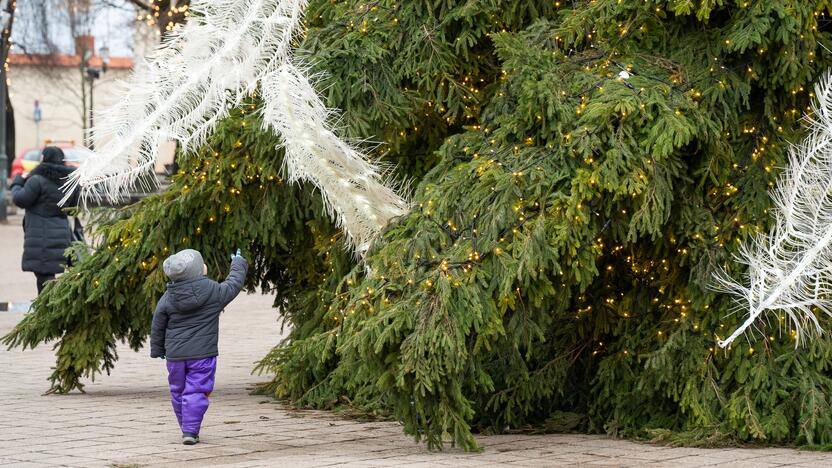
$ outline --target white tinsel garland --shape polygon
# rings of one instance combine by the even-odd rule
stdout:
[[[807,325],[818,333],[822,332],[816,312],[832,315],[832,77],[828,71],[815,87],[816,100],[812,115],[806,118],[811,132],[803,141],[789,150],[789,161],[772,192],[774,222],[770,232],[756,236],[750,245],[744,245],[736,260],[748,267],[747,285],[738,283],[722,271],[717,276],[718,288],[736,295],[741,308],[748,310],[748,316],[742,325],[727,338],[718,343],[725,348],[750,327],[766,312],[783,311],[796,333],[796,345],[800,340]]]
[[[155,165],[160,145],[166,141],[177,141],[186,152],[203,145],[218,123],[247,96],[259,88],[264,99],[266,123],[284,138],[286,169],[291,180],[308,180],[320,188],[331,214],[345,231],[357,253],[364,253],[372,238],[391,218],[407,212],[407,203],[385,184],[376,166],[368,161],[365,155],[338,139],[327,126],[328,112],[302,73],[291,65],[291,42],[300,27],[306,0],[195,0],[189,5],[194,14],[186,24],[172,33],[146,62],[139,65],[129,80],[121,84],[121,100],[98,117],[99,124],[93,131],[100,150],[91,154],[68,182],[66,190],[80,185],[84,197],[104,197],[115,201]],[[292,118],[306,118],[310,122],[294,122]],[[288,86],[284,91],[273,86]]]

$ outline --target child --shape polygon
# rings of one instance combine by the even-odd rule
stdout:
[[[231,269],[225,281],[218,283],[206,277],[207,268],[199,251],[186,248],[164,260],[163,270],[170,279],[166,291],[159,300],[153,317],[151,336],[151,357],[167,359],[168,378],[173,408],[183,434],[182,439],[184,445],[198,444],[201,422],[209,404],[208,397],[213,389],[218,351],[218,329],[219,313],[241,292],[248,266],[238,249],[236,255],[232,255]]]

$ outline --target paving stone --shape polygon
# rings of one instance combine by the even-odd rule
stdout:
[[[625,457],[612,458],[614,459],[599,460],[585,463],[581,466],[587,466],[596,467],[600,466],[617,467],[640,467],[644,466],[644,461],[642,460],[626,458]]]
[[[738,468],[768,468],[772,467],[783,466],[783,464],[779,463],[769,463],[763,458],[757,458],[750,460],[743,460],[727,462],[719,464],[713,466],[722,467],[729,467],[727,466]],[[820,464],[815,466],[821,466]]]
[[[38,460],[39,463],[43,463],[52,466],[56,465],[61,466],[86,467],[101,462],[99,459],[75,456],[71,456],[63,455],[65,456],[60,456]]]
[[[16,468],[44,468],[57,466],[53,464],[38,462],[19,461],[10,464]]]
[[[690,455],[672,460],[666,463],[681,466],[711,466],[726,463],[726,458],[716,458],[708,453],[701,453],[697,455]]]
[[[446,468],[450,465],[444,463],[427,461],[425,462],[419,462],[399,465],[409,468]],[[497,463],[491,463],[487,462],[480,465],[484,467],[501,466],[501,464]]]
[[[111,467],[122,468],[141,466],[154,466],[163,463],[161,457],[151,456],[129,456],[127,457],[117,457],[109,461],[107,465]]]
[[[431,452],[402,433],[401,425],[394,421],[359,422],[322,411],[297,411],[263,396],[249,394],[254,385],[266,381],[268,377],[250,375],[252,364],[280,340],[270,297],[254,295],[236,298],[221,319],[221,334],[216,389],[201,432],[202,443],[192,447],[181,446],[181,434],[170,407],[164,362],[148,358],[146,348],[137,353],[122,345],[118,348],[120,359],[112,373],[87,383],[86,394],[43,395],[54,360],[50,344],[25,351],[0,349],[0,366],[4,371],[4,380],[15,385],[0,385],[3,418],[0,422],[0,466],[167,467],[227,466],[232,468],[273,467],[298,468],[328,466],[373,467],[481,467],[640,466],[680,468],[698,466],[766,467],[787,464],[798,466],[832,466],[832,454],[780,448],[728,449],[673,448],[642,444],[596,435],[577,434],[527,435],[519,434],[478,436],[483,452],[467,453],[451,448],[441,453]],[[13,223],[0,226],[0,261],[18,265],[22,239],[20,226]],[[34,280],[27,274],[12,272],[13,281],[0,283],[0,300],[26,300],[18,294],[34,294]],[[18,312],[0,313],[0,335],[5,335],[24,315]],[[31,291],[18,287],[31,281]],[[14,291],[7,284],[17,284]]]

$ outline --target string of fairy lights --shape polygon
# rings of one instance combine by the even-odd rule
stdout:
[[[777,147],[769,142],[769,137],[754,125],[744,127],[738,138],[752,137],[752,144],[749,150],[748,159],[755,163],[760,162],[765,172],[771,173],[776,162],[774,159],[763,162],[764,155],[773,153]],[[416,259],[415,266],[425,268],[434,268],[443,274],[456,268],[468,272],[490,254],[480,253],[474,244],[466,259],[454,260],[447,258]],[[745,232],[749,227],[758,232],[761,228],[757,219],[742,220],[738,214],[730,227],[722,227],[718,224],[714,226],[714,235],[711,239],[714,245],[724,246],[727,241],[733,239],[739,243],[744,235],[736,236],[733,234]],[[650,259],[641,264],[631,255],[627,255],[626,260],[634,274],[654,274],[647,278],[652,282],[657,274],[669,272],[668,259],[656,260]],[[713,196],[724,196],[716,205],[717,209],[739,191],[734,180],[740,178],[743,170],[747,169],[748,164],[734,163],[733,169],[737,172],[729,177],[723,188],[715,187],[709,195]],[[669,83],[659,78],[652,78],[670,85],[672,92],[686,84],[688,88],[679,92],[695,99],[702,99],[702,93],[692,85],[709,77],[683,81],[671,78]],[[657,307],[669,310],[676,309],[680,310],[679,317],[672,319],[677,323],[688,318],[691,301],[683,298],[675,298],[670,303],[657,305]],[[455,226],[452,219],[443,224],[437,221],[433,222],[438,228],[456,240],[460,235],[460,229]],[[377,288],[368,288],[367,294],[351,302],[360,303],[371,308],[368,301],[389,283],[383,283]],[[339,310],[340,316],[335,315],[331,318],[335,321],[343,323],[349,316],[355,313],[354,305],[346,309]],[[407,279],[407,285],[421,285],[430,289],[435,283],[429,278]],[[715,79],[713,73],[727,74],[727,67],[719,63],[719,59],[715,58],[715,65],[710,68],[710,79]],[[579,116],[588,104],[587,90],[576,97],[580,100],[575,114]],[[522,204],[522,198],[518,203],[518,225],[512,228],[512,232],[516,234],[525,221],[525,213],[519,209]],[[784,112],[783,120],[795,122],[798,111],[796,107]],[[433,204],[431,199],[421,205],[423,215],[429,217]],[[690,254],[689,247],[678,247],[675,252],[682,257]],[[592,304],[579,309],[575,319],[580,319],[581,314],[591,310]],[[698,241],[706,241],[706,235],[702,233],[693,233],[692,238]],[[497,159],[491,158],[484,164],[489,165],[503,166]],[[718,86],[723,89],[729,86],[726,80],[716,79]],[[514,177],[522,176],[525,169],[511,170]],[[474,232],[475,223],[462,229],[461,232]],[[630,68],[611,61],[621,68],[629,71],[634,75],[639,74]],[[496,247],[490,252],[499,256],[503,251],[503,247]],[[615,245],[612,250],[616,254],[625,248],[621,245]],[[603,93],[603,86],[598,83],[590,87]],[[800,86],[791,93],[794,95],[804,92],[804,88]],[[604,302],[611,305],[615,303],[615,297],[609,297]],[[783,133],[783,125],[777,124],[776,132]],[[583,161],[591,166],[594,162],[592,157]],[[484,172],[486,166],[480,166],[477,170],[480,175]],[[334,297],[347,297],[349,293],[334,294]],[[633,317],[631,312],[623,312],[624,318]],[[775,341],[775,336],[768,335],[766,341]],[[389,303],[389,298],[385,296],[381,301],[385,304]],[[699,330],[699,323],[693,323],[693,330]],[[573,136],[567,133],[564,138],[568,142]],[[533,144],[535,139],[528,137],[526,143]],[[597,247],[603,248],[602,241],[599,237]],[[723,135],[728,138],[732,137],[730,130]],[[753,68],[747,67],[747,73],[754,73]],[[591,40],[595,30],[586,35]],[[716,329],[711,329],[712,335],[718,336]],[[772,187],[774,179],[769,179],[767,183]],[[350,279],[346,283],[351,287],[354,281]],[[625,36],[628,31],[625,27],[621,34]],[[658,330],[657,335],[662,336],[665,332]],[[406,129],[400,132],[401,137],[406,134]],[[503,71],[502,79],[506,78],[507,72]],[[720,324],[718,329],[724,329],[726,325]],[[814,16],[825,16],[822,11]],[[584,134],[590,134],[589,129],[584,129]],[[607,265],[607,271],[611,271],[612,265]],[[750,347],[748,352],[753,353],[755,348]],[[483,132],[488,133],[490,129],[486,128]],[[458,286],[460,282],[454,282],[454,286]],[[654,302],[659,302],[659,298],[654,298]],[[789,333],[794,339],[794,331]],[[623,354],[628,354],[628,350],[623,350]],[[681,115],[681,111],[677,110],[677,115]],[[645,31],[643,26],[638,30]],[[479,129],[479,125],[471,127]],[[671,239],[671,243],[675,243],[675,239]],[[785,319],[781,315],[780,322]],[[810,51],[810,57],[815,54]],[[811,91],[808,97],[813,97]],[[543,119],[538,114],[537,119]],[[713,347],[708,350],[713,353]],[[625,119],[626,114],[620,116]],[[766,53],[763,49],[760,54]],[[811,58],[810,63],[815,62]],[[710,308],[706,304],[705,309]],[[610,66],[608,61],[605,65]],[[419,130],[414,127],[413,131]]]
[[[137,6],[138,12],[136,20],[145,24],[150,27],[155,27],[158,33],[169,32],[185,22],[191,15],[188,1],[162,0],[152,0],[148,5]]]
[[[615,53],[600,51],[592,41],[597,40],[597,30],[586,32],[587,48],[560,50],[566,39],[555,35],[556,53],[582,63],[586,72],[596,72],[604,68],[603,78],[576,94],[560,93],[564,100],[576,100],[575,115],[579,118],[589,106],[593,93],[604,94],[604,86],[612,80],[630,84],[627,80],[616,79],[619,71],[659,82],[669,87],[674,99],[702,100],[703,96],[697,85],[705,80],[714,81],[722,90],[731,87],[727,75],[738,72],[716,58],[704,76],[689,78],[651,76],[615,59]],[[425,273],[407,278],[406,287],[434,288],[436,275],[452,275],[455,270],[470,273],[490,257],[504,254],[513,237],[521,234],[528,220],[542,215],[541,200],[530,201],[520,197],[515,205],[516,223],[505,227],[494,246],[482,246],[477,239],[477,214],[466,226],[458,226],[453,219],[434,221],[436,228],[445,233],[457,248],[459,241],[471,241],[471,247],[460,259],[415,257],[413,264]],[[535,162],[512,168],[502,160],[507,151],[516,156],[523,145],[536,145],[535,137],[528,136],[519,144],[500,149],[490,135],[492,129],[481,127],[477,117],[482,88],[488,81],[482,76],[465,75],[458,80],[446,77],[438,82],[439,88],[451,87],[462,92],[462,100],[467,103],[462,113],[468,121],[467,130],[479,130],[492,149],[487,158],[475,152],[469,158],[477,161],[476,172],[479,178],[495,168],[511,173],[513,180],[520,181],[531,171],[543,169]],[[715,201],[711,208],[715,213],[741,190],[736,184],[751,164],[759,164],[766,173],[772,173],[777,161],[764,158],[778,149],[759,123],[745,126],[737,136],[726,130],[724,138],[752,139],[746,160],[733,164],[734,171],[722,187],[712,187],[709,196]],[[614,259],[599,269],[612,275],[616,270],[614,263],[625,265],[630,274],[647,284],[654,282],[657,276],[671,272],[669,259],[639,259],[622,244],[607,246],[601,236],[614,219],[610,217],[603,222],[592,243],[581,248],[592,248],[598,260],[608,254]],[[700,243],[700,249],[723,245],[731,241],[740,242],[747,233],[760,231],[760,219],[743,219],[738,213],[727,226],[715,224],[711,233],[691,233],[692,240]],[[383,304],[390,304],[390,296],[383,292],[400,285],[380,275],[378,287],[368,287],[365,294],[350,301],[351,305],[336,311],[334,305],[330,306],[331,320],[341,324],[356,312],[356,304],[365,306],[373,313],[372,299],[381,292]],[[377,1],[357,6],[358,17],[341,21],[347,29],[369,34],[375,21],[369,18],[370,13],[381,9],[388,15],[387,22],[400,27],[399,6],[384,7]],[[138,15],[137,19],[151,25],[163,25],[168,32],[180,24],[173,19],[189,17],[187,4],[170,8],[170,2],[153,0],[153,11]],[[678,296],[664,302],[656,296],[652,301],[656,309],[675,314],[674,324],[690,319],[691,300]],[[448,125],[455,123],[455,114],[445,107],[441,99],[427,101],[426,113],[439,111]],[[580,138],[588,138],[601,130],[600,126],[594,129],[585,127],[563,135],[563,143],[574,145]],[[800,111],[794,106],[784,112],[781,123],[775,116],[777,134],[799,118]],[[637,32],[646,33],[646,26],[621,22],[619,41]],[[595,213],[581,202],[575,208],[574,222],[587,222]],[[607,296],[600,302],[611,309],[625,293],[612,294],[616,289],[606,285]],[[435,210],[433,198],[418,206],[421,215],[430,220]],[[592,303],[577,306],[574,318],[579,321],[594,310]],[[209,173],[206,169],[191,171],[191,178],[197,182],[206,183]],[[415,126],[397,131],[398,137],[405,138],[419,132],[420,126]],[[681,257],[690,256],[693,246],[678,246],[675,253]],[[248,175],[247,182],[258,184],[261,191],[267,187],[257,175]],[[348,298],[351,293],[327,293],[331,302]],[[595,167],[598,161],[591,155],[578,161],[588,167]],[[642,315],[625,309],[620,316],[625,319]],[[742,65],[747,76],[754,77],[756,72],[751,65]],[[795,96],[807,93],[802,85],[790,91]],[[499,80],[507,80],[512,70],[501,70]],[[637,98],[646,89],[629,86]],[[241,195],[239,187],[229,187],[229,195]],[[814,12],[819,21],[828,21],[824,12]],[[332,265],[332,251],[325,253],[325,263]],[[587,57],[579,54],[588,49],[600,52]],[[142,266],[148,269],[159,260],[155,257]],[[809,51],[809,63],[815,63],[814,51]],[[586,302],[587,295],[577,295],[578,302]],[[630,116],[623,110],[618,116],[624,120]],[[600,341],[594,355],[604,350]],[[355,280],[349,277],[345,283],[352,287]],[[692,328],[699,331],[700,324],[694,320]],[[658,337],[666,336],[667,331],[657,330]],[[763,55],[769,52],[761,47],[756,53]],[[462,283],[455,279],[451,284],[458,288]],[[338,243],[333,237],[329,242],[332,248]],[[224,213],[230,212],[229,204],[224,204]],[[711,334],[717,336],[719,329],[710,329]],[[625,349],[621,353],[628,355],[636,353]],[[766,341],[775,341],[775,336],[769,335]],[[625,209],[619,214],[625,218],[628,214]],[[597,182],[590,178],[589,185],[594,186]],[[212,214],[208,220],[213,223],[216,217]],[[536,115],[538,122],[545,118],[541,115]],[[401,92],[411,92],[405,85]],[[549,142],[547,146],[551,150],[555,143]],[[671,237],[670,244],[676,244],[677,240]],[[501,89],[496,96],[504,97]],[[664,295],[664,286],[658,291]],[[513,292],[520,296],[519,288]],[[730,38],[724,44],[730,46]],[[767,184],[773,186],[773,178]]]

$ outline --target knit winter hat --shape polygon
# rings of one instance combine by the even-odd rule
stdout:
[[[59,164],[63,164],[65,159],[64,154],[61,148],[53,146],[47,146],[42,152],[42,161],[46,163]]]
[[[173,281],[182,281],[202,276],[204,271],[204,266],[203,259],[199,251],[191,249],[186,249],[172,255],[165,260],[163,264],[164,273]]]

